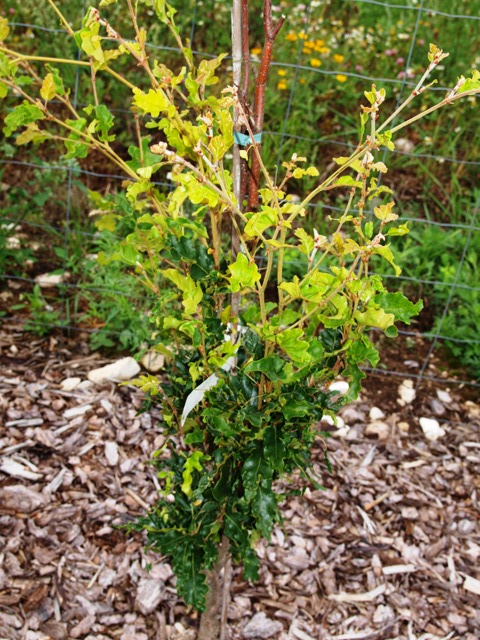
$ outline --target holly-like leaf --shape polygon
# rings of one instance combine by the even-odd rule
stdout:
[[[109,135],[109,132],[114,123],[114,117],[106,105],[100,104],[95,106],[91,105],[83,109],[88,115],[95,114],[95,119],[92,124],[95,131],[100,131],[99,139],[103,142],[109,142],[115,140],[115,135]]]
[[[254,263],[250,263],[246,256],[242,253],[239,253],[236,259],[235,263],[231,264],[228,268],[231,274],[229,279],[230,283],[230,290],[233,292],[237,292],[242,289],[254,287],[255,283],[260,280],[260,274],[257,265]]]
[[[262,234],[266,229],[276,225],[278,220],[278,213],[276,209],[263,205],[260,212],[251,214],[247,214],[249,219],[244,229],[244,233],[247,239],[250,239]]]
[[[45,115],[41,109],[25,100],[21,104],[17,106],[5,117],[4,122],[6,126],[4,127],[3,131],[6,136],[9,136],[19,128],[28,125],[37,121],[45,119]]]
[[[186,494],[184,495],[190,496],[192,492],[193,471],[196,470],[201,472],[203,468],[200,461],[205,455],[200,451],[196,450],[189,456],[185,462],[184,469],[182,475],[183,482],[181,486],[181,490]]]
[[[188,275],[186,276],[174,269],[167,269],[162,271],[162,274],[174,283],[182,292],[184,294],[182,303],[186,314],[191,315],[195,314],[197,311],[197,307],[203,298],[203,292],[200,285],[194,281],[192,277]]]
[[[247,365],[244,370],[247,373],[260,372],[265,374],[271,381],[283,380],[287,377],[284,371],[285,361],[281,359],[277,354],[273,354],[269,356],[252,362]]]
[[[292,329],[287,329],[276,336],[276,341],[284,352],[288,354],[291,359],[295,364],[300,365],[306,364],[311,361],[311,357],[308,352],[309,346],[309,342],[300,339],[303,335],[303,330],[299,328],[294,328]]]
[[[40,90],[40,94],[43,100],[47,102],[54,98],[56,94],[56,88],[53,73],[48,73],[43,80],[42,85]]]
[[[87,157],[89,149],[88,143],[83,142],[80,134],[85,131],[87,124],[86,118],[79,118],[75,120],[66,120],[66,124],[75,129],[69,135],[68,141],[65,141],[65,146],[67,150],[65,156],[67,159],[74,158],[83,158]]]
[[[277,499],[276,494],[272,491],[270,483],[263,481],[259,487],[255,497],[252,510],[257,520],[257,525],[263,537],[269,539],[273,526],[279,518]]]
[[[423,301],[421,300],[414,304],[400,292],[394,293],[381,293],[375,296],[374,302],[382,308],[386,313],[393,314],[395,318],[395,321],[400,321],[406,324],[410,324],[412,318],[418,315],[423,308]]]
[[[161,89],[150,89],[147,94],[136,88],[132,91],[134,92],[133,104],[140,109],[142,113],[150,115],[153,117],[158,117],[160,113],[169,112],[172,105],[164,91]]]
[[[398,219],[398,215],[393,213],[392,210],[395,205],[394,200],[384,205],[378,207],[374,207],[374,214],[377,218],[386,223]]]

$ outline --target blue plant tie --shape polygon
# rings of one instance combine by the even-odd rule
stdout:
[[[252,141],[251,136],[238,132],[234,132],[234,141],[237,145],[245,147],[251,145]],[[254,134],[253,139],[256,143],[260,144],[262,139],[262,132]]]

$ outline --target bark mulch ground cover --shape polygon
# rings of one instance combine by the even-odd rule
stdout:
[[[254,585],[243,582],[239,569],[234,571],[229,621],[232,640],[243,638],[285,640],[476,640],[480,637],[480,530],[479,521],[480,405],[466,388],[431,383],[416,393],[407,373],[405,378],[372,376],[359,400],[343,409],[341,426],[327,441],[333,473],[327,473],[320,439],[314,467],[326,490],[308,487],[302,495],[290,495],[283,504],[284,528],[276,528],[270,546],[260,541],[256,549],[262,560],[261,582]],[[159,410],[138,414],[143,399],[135,389],[110,383],[98,386],[85,379],[89,371],[107,362],[74,342],[60,343],[54,338],[37,339],[5,324],[0,337],[0,640],[195,640],[198,618],[177,599],[172,569],[158,555],[144,551],[142,536],[129,537],[115,526],[139,514],[157,499],[156,477],[148,459],[164,442]],[[71,391],[62,389],[61,381],[74,376],[82,381]],[[297,477],[279,490],[299,488]]]

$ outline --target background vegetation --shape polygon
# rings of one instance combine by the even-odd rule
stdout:
[[[277,12],[287,13],[287,20],[277,41],[267,100],[264,142],[266,163],[273,173],[280,159],[296,151],[326,170],[333,156],[344,155],[357,138],[358,109],[364,89],[373,81],[386,88],[392,106],[405,96],[422,69],[430,40],[451,54],[436,91],[453,85],[461,69],[480,68],[479,33],[480,0],[457,0],[453,2],[405,0],[402,4],[339,0],[302,2],[291,0],[278,3]],[[128,231],[129,213],[127,201],[122,219],[95,216],[119,181],[97,158],[58,162],[56,149],[26,150],[23,156],[7,142],[0,142],[0,261],[3,313],[22,317],[29,329],[43,334],[55,326],[75,327],[90,332],[92,348],[136,350],[149,341],[149,320],[138,315],[147,294],[124,269],[115,263],[99,267],[95,255],[111,247],[116,237]],[[386,182],[395,191],[402,208],[402,219],[411,221],[412,232],[401,241],[402,284],[410,295],[423,297],[427,308],[417,324],[418,330],[451,338],[443,341],[472,374],[480,377],[480,344],[477,327],[480,304],[478,281],[479,230],[480,112],[473,99],[458,108],[445,110],[430,123],[424,120],[394,152]],[[230,49],[229,3],[210,0],[176,0],[182,33],[189,33],[194,51],[216,55]],[[73,45],[60,29],[54,34],[47,32],[55,23],[48,8],[39,2],[4,0],[22,49],[40,55],[64,55]],[[164,49],[169,65],[177,62],[178,52],[160,24],[151,33],[151,46]],[[342,203],[333,199],[314,203],[310,224],[321,232],[322,224]],[[106,81],[99,88],[112,110],[122,111],[126,96]],[[33,282],[39,274],[69,272],[60,287],[41,288]],[[75,26],[79,25],[86,2],[71,0],[64,9]],[[251,59],[256,65],[261,41],[261,21],[251,32]],[[88,76],[69,69],[77,83],[76,102],[82,105],[82,88],[91,82]],[[122,132],[117,132],[117,147],[122,152]],[[125,19],[118,7],[118,27]],[[288,266],[294,272],[298,266],[293,260]],[[229,59],[225,61],[225,72],[230,74]],[[429,106],[430,94],[426,94],[424,106]],[[168,174],[161,178],[168,189]],[[308,188],[307,180],[299,188]]]

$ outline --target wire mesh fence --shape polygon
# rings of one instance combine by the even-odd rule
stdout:
[[[313,157],[326,168],[331,157],[356,147],[356,123],[344,105],[352,102],[352,114],[358,107],[358,96],[373,83],[390,88],[394,97],[393,108],[404,100],[415,83],[415,70],[431,33],[442,45],[442,33],[449,31],[452,46],[462,42],[463,50],[452,49],[453,72],[480,63],[476,32],[480,18],[480,2],[460,0],[448,4],[449,12],[440,0],[410,0],[401,4],[371,0],[333,0],[326,2],[311,0],[307,2],[282,2],[277,9],[287,14],[284,36],[291,45],[274,59],[271,72],[272,101],[266,108],[265,152],[270,154],[272,171],[279,171],[282,160],[294,150]],[[472,351],[473,368],[480,372],[480,341],[475,333],[466,333],[462,324],[455,328],[455,310],[471,316],[480,311],[480,289],[478,285],[476,256],[480,238],[480,191],[474,187],[480,175],[480,162],[475,155],[480,141],[474,114],[475,104],[470,104],[468,115],[457,121],[443,120],[443,132],[434,131],[433,142],[416,127],[408,140],[393,151],[385,151],[383,160],[399,170],[400,179],[391,186],[400,193],[401,219],[416,229],[418,240],[405,253],[404,273],[399,276],[384,270],[383,277],[414,294],[425,293],[429,299],[436,291],[435,316],[428,327],[421,325],[400,331],[400,342],[421,338],[425,345],[421,358],[406,366],[393,367],[391,358],[387,369],[369,369],[377,374],[414,378],[418,385],[427,381],[480,386],[474,375],[440,375],[430,364],[441,346]],[[69,272],[75,246],[89,247],[98,236],[96,228],[78,220],[79,201],[84,197],[78,184],[106,185],[112,190],[126,178],[98,167],[73,161],[58,161],[26,156],[16,159],[6,142],[0,160],[4,193],[0,229],[4,237],[3,287],[34,287],[38,279],[15,262],[15,238],[22,233],[29,239],[54,237],[57,259],[54,266],[59,275]],[[134,301],[136,292],[83,277],[62,281],[57,315],[36,318],[39,326],[96,334],[98,327],[85,325],[77,296],[84,300],[102,294]],[[228,3],[194,0],[185,3],[189,8],[188,28],[195,56],[218,56],[221,44],[208,40],[212,16],[228,25]],[[425,249],[421,238],[426,236],[438,254],[451,254],[452,260],[431,270],[409,267]],[[60,35],[62,31],[34,21],[14,20],[10,23],[20,38],[27,34],[34,39]],[[423,196],[409,194],[407,181],[416,173],[415,190],[426,177],[436,189],[434,214]],[[317,220],[343,211],[338,202],[311,203],[311,217]],[[73,101],[78,107],[84,106],[79,67],[74,78]],[[396,44],[379,52],[378,35],[371,30],[372,16],[383,36]],[[355,64],[356,52],[374,42],[378,53],[366,54],[367,63]],[[148,46],[174,56],[179,49],[153,42]],[[10,321],[23,322],[25,317],[8,308],[8,297],[3,297]],[[377,57],[394,65],[395,74],[385,74],[385,65],[375,63]],[[452,87],[441,81],[431,88],[433,96]],[[56,188],[46,187],[41,175],[55,176]],[[318,115],[311,126],[307,126],[309,103]],[[77,16],[85,14],[86,2],[77,2]],[[111,109],[120,119],[124,110],[116,103]],[[55,217],[49,214],[52,197],[57,201]],[[256,42],[252,42],[252,63],[256,64]],[[42,203],[42,192],[35,182],[43,186],[48,201]],[[455,143],[439,145],[439,135]],[[160,188],[169,189],[170,183],[166,181],[157,183]],[[317,126],[322,116],[328,123],[327,127]],[[327,114],[330,107],[336,114],[336,120]],[[335,45],[341,53],[331,55]],[[322,104],[327,95],[329,107]],[[329,50],[328,59],[321,49]],[[11,189],[18,192],[16,201]]]

